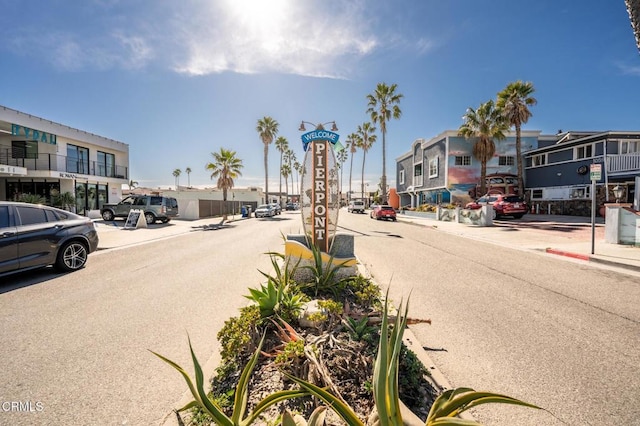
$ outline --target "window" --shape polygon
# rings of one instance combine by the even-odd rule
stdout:
[[[589,186],[583,186],[585,187],[580,187],[574,188],[571,190],[570,197],[572,199],[589,199],[591,198],[590,191],[591,187]]]
[[[7,206],[0,206],[0,229],[9,227],[9,207]]]
[[[455,159],[455,166],[467,166],[471,165],[471,156],[456,156]]]
[[[44,209],[39,208],[35,207],[24,207],[20,206],[16,208],[22,225],[29,225],[43,223],[47,223],[47,218]]]
[[[405,182],[405,175],[404,170],[400,170],[402,171],[399,171],[399,182],[400,184],[404,184]]]
[[[439,176],[438,175],[438,157],[435,158],[429,161],[429,176],[430,178]]]
[[[546,165],[546,154],[540,154],[538,155],[534,155],[532,158],[532,162],[534,167]]]
[[[541,189],[536,189],[531,191],[531,198],[534,199],[542,199],[543,197],[543,190]]]
[[[591,158],[593,155],[593,144],[589,144],[589,145],[580,146],[575,148],[574,155],[574,159],[578,159]]]
[[[81,147],[69,144],[67,147],[67,171],[71,173],[76,173],[89,174],[89,152],[88,148]]]
[[[96,174],[99,176],[115,177],[115,155],[99,151],[97,153],[97,161],[98,169]]]
[[[515,165],[515,157],[511,156],[499,156],[499,165],[502,166],[511,166]]]
[[[640,141],[625,140],[620,142],[620,146],[619,153],[622,154],[639,153],[640,151]]]
[[[12,158],[21,159],[38,159],[38,145],[37,141],[12,141],[12,148],[11,152],[12,154]]]

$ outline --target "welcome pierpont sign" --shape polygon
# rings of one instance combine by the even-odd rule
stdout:
[[[325,130],[319,126],[316,130],[306,133],[301,136],[305,151],[304,168],[301,180],[302,212],[303,225],[306,235],[310,236],[314,245],[323,252],[328,253],[336,230],[339,205],[338,170],[333,150],[342,146],[338,143],[339,135],[333,132]]]

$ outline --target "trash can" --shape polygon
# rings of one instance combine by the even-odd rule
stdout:
[[[243,218],[250,218],[251,216],[251,206],[249,205],[242,205],[241,208],[241,213]]]

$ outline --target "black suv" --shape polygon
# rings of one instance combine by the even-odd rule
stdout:
[[[161,196],[139,195],[132,195],[125,198],[117,204],[104,204],[101,210],[101,216],[106,221],[110,221],[117,217],[121,217],[126,218],[129,214],[130,210],[135,209],[143,210],[147,224],[152,224],[159,220],[163,223],[167,223],[173,218],[178,216],[178,204],[175,198]]]

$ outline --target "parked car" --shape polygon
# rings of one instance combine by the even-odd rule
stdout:
[[[373,219],[379,220],[386,219],[394,221],[397,221],[396,212],[394,208],[388,205],[376,205],[372,211],[371,210],[370,217]]]
[[[93,222],[89,218],[66,211],[51,207],[25,203],[0,201],[0,276],[6,275],[20,271],[53,265],[58,270],[65,272],[75,271],[85,266],[89,254],[97,250],[98,242],[98,235]]]
[[[347,210],[352,213],[364,213],[365,209],[365,206],[364,201],[358,200],[354,200],[349,203]]]
[[[265,217],[272,217],[276,215],[274,207],[270,204],[262,204],[257,207],[255,211],[255,216],[256,218]]]
[[[287,203],[285,207],[286,210],[289,211],[293,211],[297,210],[298,207],[296,203]]]
[[[178,203],[176,199],[162,196],[140,195],[132,195],[125,198],[117,204],[104,204],[100,211],[102,218],[106,221],[111,221],[118,217],[125,218],[129,215],[130,210],[135,209],[139,209],[143,210],[147,224],[152,224],[159,220],[163,223],[167,223],[173,218],[178,217]]]
[[[478,209],[485,205],[492,205],[495,212],[495,217],[498,218],[504,216],[512,216],[515,218],[521,218],[529,211],[529,207],[523,199],[517,195],[513,194],[488,194],[466,205],[466,209]]]
[[[281,214],[282,210],[282,208],[280,204],[278,203],[271,203],[272,208],[274,209],[275,215],[277,215]]]

